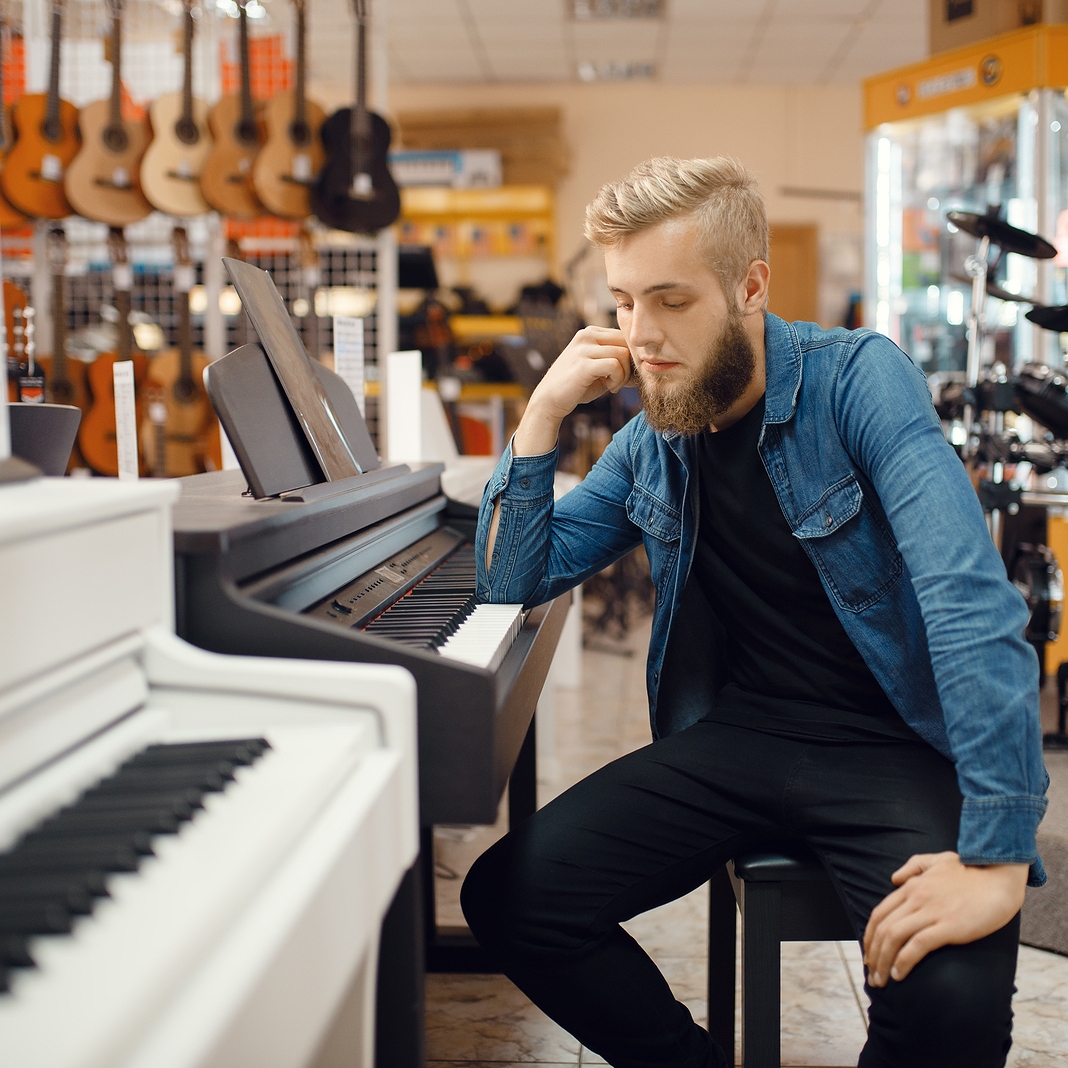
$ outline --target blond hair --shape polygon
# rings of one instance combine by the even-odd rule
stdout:
[[[645,161],[624,178],[604,186],[586,210],[584,232],[588,240],[600,249],[611,248],[627,237],[674,217],[692,215],[700,225],[702,250],[726,293],[732,292],[745,277],[753,260],[769,260],[769,230],[764,202],[756,182],[738,161],[724,157],[683,160],[665,156]]]

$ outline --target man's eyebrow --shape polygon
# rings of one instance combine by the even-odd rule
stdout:
[[[693,287],[686,283],[669,281],[650,286],[643,290],[643,295],[664,291],[679,289],[692,289]],[[613,286],[609,286],[609,291],[615,294],[629,295],[626,290]]]

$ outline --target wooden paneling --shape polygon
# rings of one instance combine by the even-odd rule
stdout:
[[[800,320],[815,322],[818,317],[818,280],[819,274],[817,228],[813,225],[772,225],[771,230],[770,261],[771,272],[769,310],[789,322]]]

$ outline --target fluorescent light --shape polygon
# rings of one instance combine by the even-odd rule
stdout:
[[[578,79],[585,82],[631,80],[646,80],[654,78],[656,74],[656,66],[654,62],[648,61],[627,62],[617,61],[580,61],[576,67]]]
[[[571,0],[571,12],[574,19],[580,21],[618,19],[659,19],[664,17],[665,7],[663,0]]]

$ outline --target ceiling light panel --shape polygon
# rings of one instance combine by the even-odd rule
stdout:
[[[648,80],[656,77],[656,64],[652,61],[607,61],[593,62],[588,60],[577,63],[577,73],[579,80],[584,82]]]
[[[576,21],[597,21],[638,19],[642,20],[659,19],[664,18],[665,6],[664,0],[570,0],[571,17]]]

